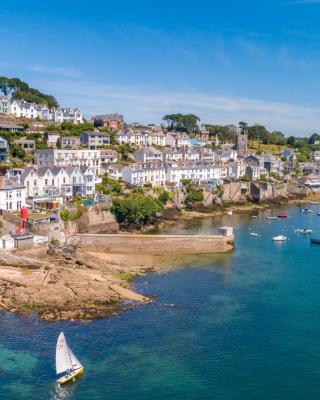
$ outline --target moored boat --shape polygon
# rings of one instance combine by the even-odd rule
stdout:
[[[282,219],[288,218],[287,217],[287,215],[285,214],[279,214],[278,213],[277,218]]]
[[[273,216],[269,216],[265,218],[272,220],[276,220],[279,218],[274,216]]]
[[[261,235],[257,233],[251,232],[250,231],[250,236],[256,237],[260,237]]]
[[[283,241],[287,240],[287,237],[282,235],[278,235],[280,236],[276,236],[271,239],[274,241]]]
[[[320,245],[320,237],[316,238],[317,237],[312,237],[310,238],[311,244],[315,244]]]
[[[61,332],[58,338],[56,348],[56,371],[57,375],[65,374],[57,380],[57,384],[61,385],[71,381],[75,381],[76,378],[83,373],[84,369],[80,362],[69,347],[63,332]]]

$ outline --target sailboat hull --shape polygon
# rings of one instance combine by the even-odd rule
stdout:
[[[73,381],[78,377],[83,374],[84,370],[84,368],[82,367],[73,371],[69,374],[63,376],[57,380],[57,383],[60,385],[62,385],[68,382]]]

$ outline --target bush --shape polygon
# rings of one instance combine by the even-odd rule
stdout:
[[[117,221],[121,223],[126,221],[130,223],[145,223],[151,217],[155,216],[162,211],[162,206],[155,200],[150,197],[141,194],[133,193],[128,198],[124,199],[115,199],[112,206],[111,210],[116,217]]]
[[[58,239],[54,238],[52,238],[50,242],[51,245],[55,247],[59,247],[60,243]]]
[[[188,194],[185,201],[186,203],[201,202],[204,200],[204,196],[202,190],[191,190]]]
[[[84,207],[80,206],[81,207],[77,207],[76,211],[73,212],[66,208],[60,211],[60,216],[61,218],[65,223],[69,221],[75,221],[79,219],[83,213],[84,211]]]
[[[166,191],[163,191],[159,196],[159,198],[158,198],[161,203],[166,204],[170,199],[170,193]]]
[[[181,179],[180,182],[185,186],[187,186],[191,184],[192,183],[192,179]]]

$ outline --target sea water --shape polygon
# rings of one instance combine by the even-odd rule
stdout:
[[[156,296],[156,302],[121,313],[118,317],[86,322],[42,322],[35,315],[19,316],[4,312],[0,313],[0,399],[34,399],[119,400],[174,399],[255,400],[259,399],[318,400],[320,393],[320,246],[311,245],[309,236],[294,233],[294,228],[307,228],[320,232],[320,218],[317,205],[312,205],[313,214],[302,214],[297,206],[287,210],[260,211],[254,220],[249,213],[225,217],[221,220],[207,218],[189,221],[168,230],[174,233],[208,234],[216,231],[219,224],[231,224],[235,226],[235,250],[229,254],[190,258],[174,269],[175,262],[168,260],[168,268],[163,271],[138,278],[134,283],[135,290],[144,294]],[[59,331],[64,331],[70,346],[86,368],[84,376],[73,384],[59,388],[55,382],[55,345]],[[286,211],[289,217],[284,220],[269,220],[265,217],[280,212]],[[272,237],[281,234],[288,236],[287,242],[272,242]],[[250,236],[250,232],[262,234],[259,238]]]

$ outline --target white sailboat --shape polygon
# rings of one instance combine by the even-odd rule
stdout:
[[[67,344],[66,339],[63,332],[61,332],[58,338],[56,348],[56,371],[57,375],[65,374],[57,380],[57,384],[61,385],[70,381],[74,381],[76,377],[83,373],[84,369],[82,365]]]

